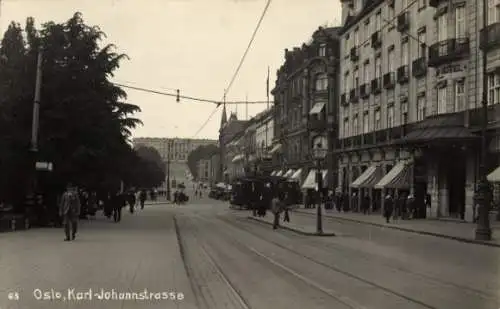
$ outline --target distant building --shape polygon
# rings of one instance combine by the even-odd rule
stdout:
[[[210,182],[211,180],[211,160],[209,159],[203,159],[199,161],[198,160],[197,167],[198,177],[198,181],[203,182]]]
[[[245,130],[248,121],[238,120],[236,114],[232,114],[228,120],[227,118],[226,109],[224,105],[223,109],[221,123],[219,133],[220,160],[219,170],[219,174],[217,178],[225,181],[229,181],[229,171],[228,169],[231,165],[233,158],[228,156],[227,149],[228,144],[232,141],[235,136]]]

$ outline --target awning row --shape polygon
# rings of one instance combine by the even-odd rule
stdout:
[[[399,161],[385,176],[380,165],[373,165],[367,168],[355,181],[351,183],[351,188],[368,188],[383,189],[387,188],[396,189],[409,189],[411,184],[411,163],[403,161]]]
[[[280,170],[274,171],[271,173],[271,176],[279,176],[291,179],[292,180],[296,180],[300,181],[302,169],[295,170],[291,169],[290,169],[285,172],[284,170]]]

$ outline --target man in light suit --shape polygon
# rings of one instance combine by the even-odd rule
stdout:
[[[66,236],[65,241],[74,240],[77,232],[77,226],[78,220],[80,213],[81,207],[81,203],[78,195],[77,188],[71,184],[68,184],[66,190],[63,194],[61,200],[59,208],[59,214],[63,221]],[[70,228],[72,233],[70,239]]]

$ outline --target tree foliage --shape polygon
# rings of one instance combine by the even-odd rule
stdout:
[[[105,35],[98,27],[85,24],[80,13],[76,13],[65,23],[46,22],[36,30],[33,18],[28,18],[24,30],[19,23],[11,22],[1,42],[0,53],[0,165],[2,172],[0,176],[0,197],[8,192],[19,195],[18,189],[23,187],[23,168],[34,168],[25,164],[29,161],[29,145],[32,123],[32,113],[38,50],[43,50],[41,99],[37,160],[54,162],[54,170],[50,175],[52,182],[59,186],[69,181],[91,188],[104,188],[117,187],[121,179],[130,184],[134,182],[135,173],[149,163],[138,155],[129,144],[131,131],[142,122],[132,116],[141,109],[136,105],[125,102],[127,98],[125,91],[111,82],[110,78],[119,67],[121,62],[128,57],[124,54],[115,53],[115,45],[107,45],[101,48],[100,44]]]
[[[138,187],[147,188],[151,188],[160,186],[165,180],[166,176],[166,167],[160,155],[156,149],[152,147],[140,146],[135,151],[139,160],[139,164],[135,164],[134,181],[134,186]]]
[[[198,179],[198,174],[197,165],[200,160],[209,159],[214,155],[218,153],[219,152],[219,148],[215,145],[201,145],[189,153],[187,161],[187,163],[191,173],[195,179]]]

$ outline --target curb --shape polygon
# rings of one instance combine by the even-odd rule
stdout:
[[[380,223],[369,222],[361,220],[340,217],[328,215],[323,216],[333,220],[341,221],[345,221],[374,226],[383,228],[387,228],[417,234],[431,236],[436,237],[458,241],[458,242],[474,244],[492,247],[500,248],[500,244],[490,242],[471,239],[432,232],[411,229],[397,226],[380,224]],[[296,212],[301,214],[312,215],[312,214],[300,210],[296,210]]]
[[[335,236],[337,235],[334,233],[327,233],[319,234],[316,232],[307,232],[297,229],[286,226],[279,225],[281,226],[279,228],[286,230],[305,236],[330,237]],[[264,224],[272,226],[273,224],[264,220],[262,220],[252,217],[248,216],[247,219]]]

